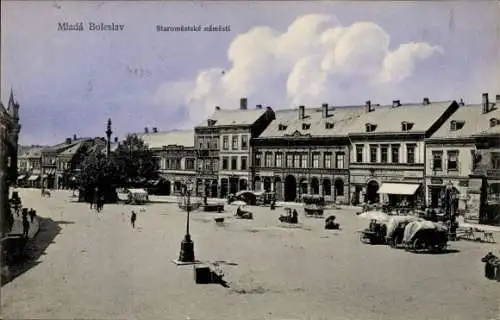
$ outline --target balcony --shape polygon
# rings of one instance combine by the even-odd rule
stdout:
[[[500,169],[487,169],[487,175],[489,178],[500,179]]]

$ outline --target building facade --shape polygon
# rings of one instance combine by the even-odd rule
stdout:
[[[179,195],[183,184],[189,180],[194,182],[196,174],[195,168],[196,158],[196,152],[194,146],[194,130],[177,130],[160,132],[154,127],[152,131],[146,130],[147,132],[138,135],[149,147],[152,151],[157,161],[159,172],[159,180],[150,182],[156,194],[167,195]]]
[[[498,187],[500,180],[499,167],[500,151],[499,147],[500,131],[500,109],[500,95],[497,95],[495,103],[490,102],[486,92],[482,97],[482,103],[475,105],[465,105],[461,104],[459,109],[431,136],[426,141],[426,167],[425,178],[427,187],[426,194],[426,204],[431,207],[438,207],[446,186],[451,183],[457,192],[459,209],[468,211],[472,216],[478,217],[480,204],[481,190],[483,183],[487,184],[488,197],[492,200],[499,195]]]
[[[350,192],[354,203],[374,203],[382,201],[396,204],[403,200],[423,203],[425,194],[424,175],[426,159],[425,152],[425,138],[430,136],[458,109],[458,105],[455,101],[441,102],[431,102],[428,98],[424,98],[422,103],[402,105],[399,100],[395,100],[391,106],[372,105],[370,101],[366,101],[365,110],[362,116],[358,118],[349,131],[349,138],[351,142],[350,177]]]
[[[224,110],[217,106],[213,115],[199,126],[195,128],[196,135],[195,139],[198,153],[197,168],[199,175],[196,185],[201,193],[211,197],[225,198],[229,194],[234,194],[240,191],[252,189],[252,170],[251,165],[252,153],[251,142],[253,138],[260,135],[274,118],[274,111],[269,107],[263,108],[261,104],[252,109],[248,109],[248,102],[246,98],[242,98],[238,109]]]
[[[363,109],[358,107],[345,107],[333,108],[324,103],[321,108],[306,108],[300,105],[298,109],[276,110],[276,118],[259,137],[253,140],[254,156],[252,161],[255,172],[253,180],[255,190],[274,191],[278,200],[291,201],[300,200],[303,194],[323,195],[327,201],[335,201],[341,203],[349,203],[349,167],[350,147],[347,130],[356,118],[360,116]]]
[[[10,214],[8,201],[9,195],[9,187],[17,181],[17,170],[18,142],[21,126],[19,123],[19,104],[14,101],[13,92],[11,91],[7,108],[0,102],[0,206],[0,210],[2,214],[2,234],[9,232],[12,226],[13,220]]]
[[[19,174],[17,182],[19,186],[25,187],[38,188],[40,187],[41,167],[41,150],[46,147],[39,146],[35,146],[26,149],[19,155],[18,162]]]

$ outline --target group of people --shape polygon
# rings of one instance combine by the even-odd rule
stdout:
[[[98,213],[102,211],[103,209],[105,200],[103,195],[97,187],[94,191],[94,193],[92,199],[90,203],[90,209],[91,211],[94,207]]]
[[[36,215],[36,211],[32,208],[31,208],[28,210],[27,208],[23,208],[22,211],[22,219],[23,231],[23,235],[24,237],[28,237],[30,222],[33,223]],[[30,221],[28,221],[28,220],[28,215],[30,219]]]

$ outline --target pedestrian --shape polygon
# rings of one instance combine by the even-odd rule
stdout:
[[[24,208],[23,211],[23,223],[22,221],[23,229],[23,235],[24,237],[28,237],[29,227],[29,222],[27,216],[27,208],[26,211],[26,215],[24,215]]]
[[[30,217],[31,222],[34,222],[34,219],[36,215],[36,211],[32,208],[31,208],[28,213]]]
[[[135,227],[135,223],[137,216],[135,212],[133,211],[132,210],[131,219],[131,224],[134,229]]]

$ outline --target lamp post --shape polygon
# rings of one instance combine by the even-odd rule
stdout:
[[[191,180],[188,180],[183,187],[183,195],[186,200],[185,202],[187,215],[186,228],[186,233],[184,238],[181,243],[181,248],[179,257],[178,261],[184,263],[195,263],[194,248],[194,244],[191,238],[189,231],[190,214],[191,208],[191,203],[190,199],[192,190],[193,188],[193,184]]]
[[[446,184],[445,197],[445,204],[446,214],[448,218],[449,224],[449,233],[451,234],[453,230],[454,217],[453,206],[454,198],[453,185],[451,181],[450,181]]]

